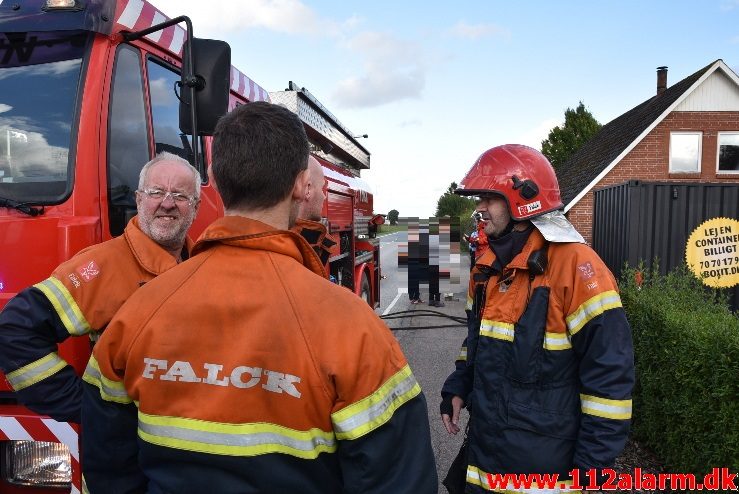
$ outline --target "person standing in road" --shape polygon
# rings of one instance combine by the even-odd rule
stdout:
[[[198,211],[201,176],[186,160],[169,153],[161,153],[142,167],[136,197],[138,216],[130,220],[122,236],[87,248],[56,268],[49,278],[22,291],[8,303],[0,314],[0,365],[20,402],[37,413],[48,415],[58,421],[79,423],[83,383],[70,365],[58,355],[57,345],[71,336],[89,335],[93,340],[97,338],[123,303],[141,286],[187,257],[186,235]]]
[[[90,492],[265,493],[437,493],[437,481],[424,396],[394,336],[362,299],[323,278],[321,262],[306,241],[292,230],[308,181],[308,141],[298,116],[280,106],[257,101],[237,107],[218,122],[212,146],[213,163],[209,172],[222,198],[226,216],[208,227],[195,245],[192,258],[146,285],[125,304],[95,347],[84,377],[82,450],[84,479]]]
[[[429,248],[428,274],[429,292],[429,300],[428,305],[434,307],[444,307],[445,305],[441,298],[440,279],[440,274],[442,259],[441,250],[442,246],[441,235],[442,224],[444,223],[444,218],[429,218],[428,240]],[[447,243],[448,241],[448,228],[447,230]]]
[[[424,228],[418,218],[411,218],[408,220],[407,239],[407,271],[408,293],[410,303],[414,305],[423,303],[420,292],[421,283],[427,270],[428,262],[428,236],[424,234]]]
[[[466,464],[466,493],[478,493],[514,487],[489,484],[497,473],[558,474],[563,480],[575,469],[583,470],[580,480],[588,470],[611,467],[626,443],[631,416],[634,369],[631,333],[612,274],[560,211],[563,206],[554,170],[542,153],[522,145],[503,145],[484,152],[463,179],[455,193],[479,197],[478,207],[491,248],[478,259],[470,277],[468,300],[468,335],[455,370],[443,385],[441,411],[444,426],[451,435],[459,432],[458,421],[461,407],[467,406],[470,414]]]

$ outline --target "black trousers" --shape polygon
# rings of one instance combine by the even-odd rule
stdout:
[[[421,265],[416,261],[408,261],[408,292],[410,300],[415,300],[420,299]]]
[[[429,265],[429,297],[430,301],[440,301],[439,274],[439,265]]]

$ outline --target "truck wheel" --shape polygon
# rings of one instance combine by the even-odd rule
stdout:
[[[370,285],[366,273],[363,273],[361,281],[360,296],[371,308],[372,306],[371,302]]]

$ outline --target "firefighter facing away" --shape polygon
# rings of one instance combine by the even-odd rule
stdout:
[[[223,200],[227,214],[206,229],[194,247],[192,257],[139,290],[121,309],[97,344],[84,375],[82,457],[84,479],[90,492],[267,493],[436,493],[437,483],[425,399],[394,336],[362,299],[325,279],[318,255],[302,237],[289,229],[295,221],[308,179],[308,141],[299,117],[279,105],[257,102],[237,107],[221,119],[213,136],[211,177]]]
[[[86,249],[56,268],[49,278],[22,291],[8,303],[0,315],[0,366],[21,402],[33,411],[50,416],[59,421],[80,422],[82,382],[73,369],[57,352],[57,345],[71,336],[89,335],[94,339],[103,331],[121,305],[141,286],[187,257],[186,235],[198,211],[201,176],[186,160],[169,153],[162,153],[142,167],[136,197],[138,216],[132,219],[121,236]]]
[[[469,424],[465,492],[476,493],[492,490],[490,476],[509,473],[538,474],[551,473],[567,478],[571,470],[611,467],[626,443],[631,417],[631,395],[634,379],[632,338],[613,275],[559,210],[563,207],[555,174],[547,158],[534,149],[519,145],[503,145],[483,152],[464,178],[455,193],[479,197],[477,212],[481,213],[490,248],[478,259],[470,277],[468,297],[468,334],[453,372],[443,385],[441,411],[443,423],[449,433],[457,434],[460,408],[466,406],[470,414]]]

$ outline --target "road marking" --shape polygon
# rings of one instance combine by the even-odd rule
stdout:
[[[398,293],[394,299],[391,303],[385,310],[382,314],[383,315],[387,315],[392,309],[399,299],[403,294],[407,293],[407,288],[398,288]]]

